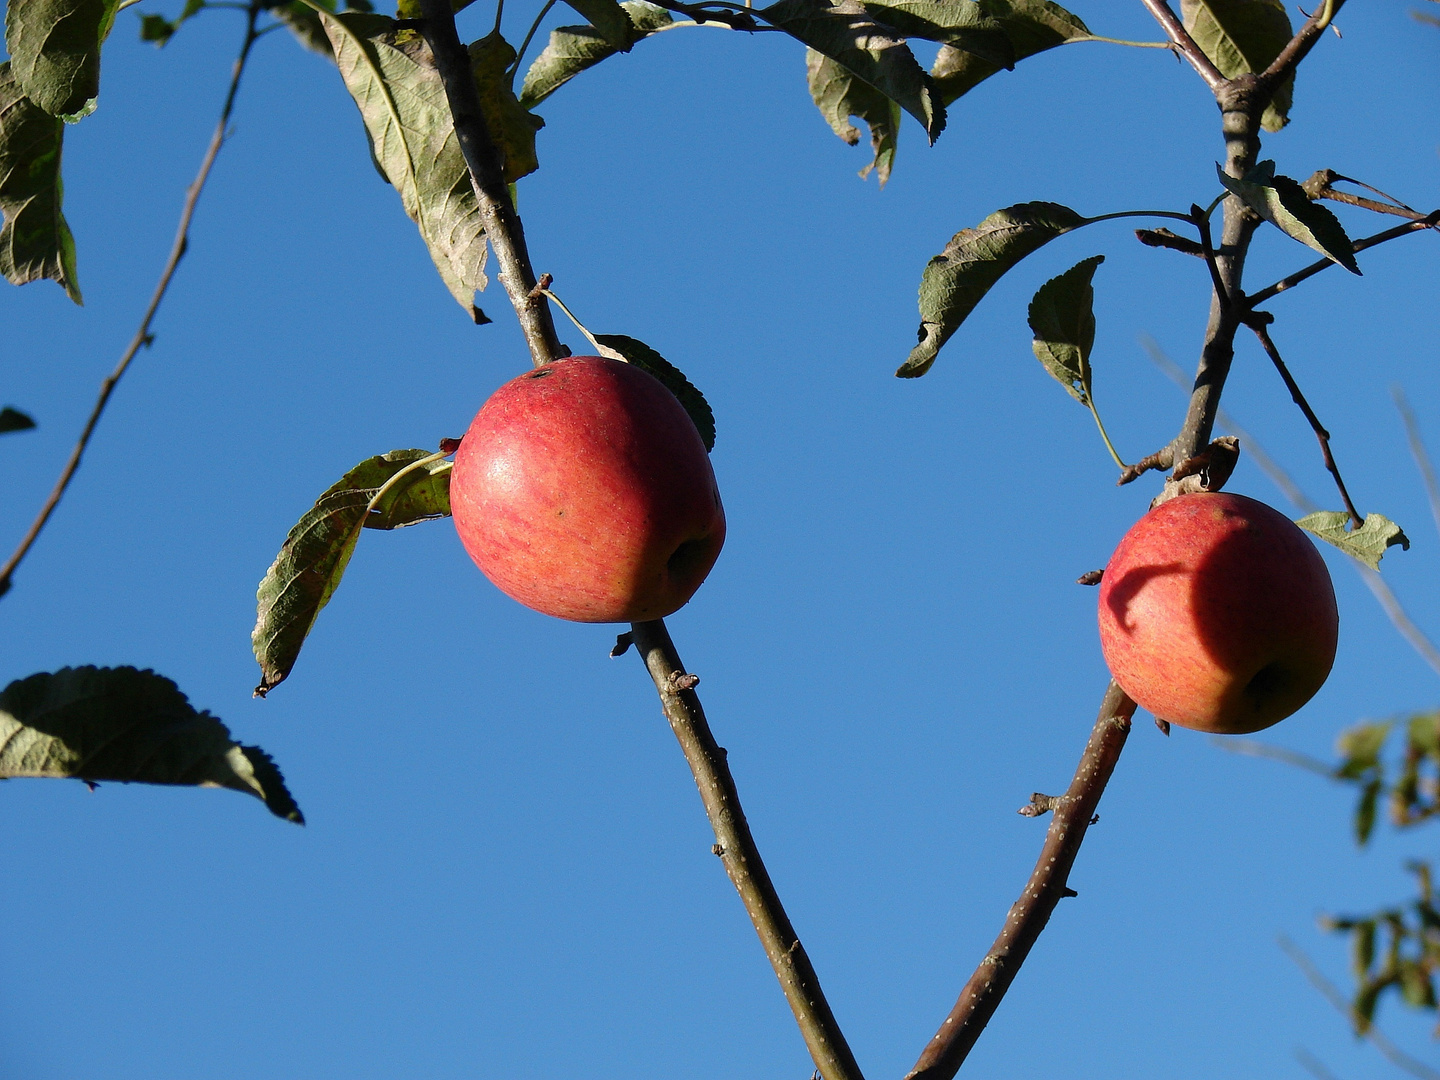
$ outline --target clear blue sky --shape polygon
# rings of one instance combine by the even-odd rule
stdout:
[[[509,602],[476,572],[446,522],[367,536],[289,682],[252,701],[254,589],[294,520],[361,457],[459,435],[488,393],[528,363],[499,288],[482,299],[495,325],[472,327],[443,288],[393,191],[375,178],[355,109],[330,65],[278,33],[261,41],[156,338],[117,393],[72,491],[0,606],[1,678],[82,663],[152,666],[279,761],[310,823],[297,829],[234,793],[27,781],[0,786],[6,925],[0,993],[0,1076],[7,1080],[662,1077],[805,1080],[812,1067],[772,974],[717,859],[695,789],[638,660],[608,658],[612,628],[556,623]],[[919,382],[891,377],[913,341],[919,272],[953,232],[1015,201],[1055,199],[1086,213],[1209,202],[1221,148],[1215,106],[1197,77],[1164,52],[1085,44],[1033,58],[957,103],[935,148],[907,118],[894,178],[881,193],[807,99],[802,47],[786,38],[693,29],[664,34],[574,80],[541,107],[540,172],[520,184],[520,203],[537,265],[593,330],[639,336],[683,368],[713,404],[730,538],[710,581],[670,625],[734,769],[758,842],[862,1065],[873,1080],[906,1071],[988,946],[1035,860],[1044,827],[1014,809],[1068,782],[1106,680],[1082,572],[1102,565],[1155,486],[1120,488],[1090,419],[1032,359],[1024,308],[1036,285],[1091,253],[1108,255],[1097,275],[1096,393],[1119,449],[1132,461],[1172,436],[1185,402],[1136,344],[1145,332],[1190,367],[1209,298],[1199,262],[1137,245],[1124,221],[1061,238],[1002,282]],[[1187,731],[1164,740],[1142,715],[1058,911],[963,1076],[1301,1078],[1300,1044],[1346,1080],[1390,1075],[1274,945],[1289,933],[1338,981],[1346,979],[1346,945],[1315,930],[1318,911],[1370,908],[1409,895],[1400,858],[1434,846],[1424,832],[1354,851],[1348,792],[1281,765],[1228,755]],[[66,210],[78,241],[83,310],[48,283],[0,292],[6,335],[0,396],[36,416],[40,430],[0,440],[7,551],[39,505],[149,295],[217,109],[241,26],[235,12],[206,12],[161,51],[137,41],[137,10],[175,12],[149,0],[122,14],[106,51],[100,111],[66,134]],[[1325,423],[1357,503],[1402,523],[1415,543],[1384,570],[1421,625],[1440,634],[1440,549],[1388,392],[1400,381],[1440,451],[1435,237],[1418,237],[1362,255],[1363,279],[1332,271],[1273,303],[1275,336]],[[1265,142],[1283,174],[1333,167],[1428,208],[1440,201],[1440,33],[1409,19],[1414,3],[1352,4],[1303,69],[1290,128]],[[1327,551],[1343,613],[1340,652],[1330,683],[1268,739],[1323,757],[1350,723],[1440,704],[1440,681],[1400,640],[1342,557]],[[1336,505],[1311,434],[1257,348],[1244,343],[1225,401],[1324,505]],[[1155,39],[1139,3],[1075,3],[1097,34]],[[1252,283],[1306,264],[1310,253],[1270,230],[1256,246]],[[1440,1060],[1427,1026],[1388,1003],[1381,1021],[1419,1056]],[[1230,488],[1281,502],[1249,461]],[[492,16],[477,3],[460,28],[478,38]],[[531,14],[517,4],[505,28],[517,40]],[[1344,213],[1356,236],[1385,227]]]

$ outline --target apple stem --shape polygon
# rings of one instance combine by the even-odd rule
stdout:
[[[541,283],[534,291],[539,294],[543,295],[553,301],[589,341],[599,355],[609,355],[613,359],[614,350],[606,350],[584,324],[575,316],[564,302],[548,287],[548,283],[542,279]],[[550,275],[544,275],[548,279]]]
[[[817,976],[770,879],[743,812],[724,749],[717,744],[698,699],[663,620],[632,624],[633,640],[659,692],[663,710],[689,764],[717,841],[711,851],[719,857],[743,902],[790,1005],[818,1071],[825,1080],[863,1080],[862,1074],[824,995]]]

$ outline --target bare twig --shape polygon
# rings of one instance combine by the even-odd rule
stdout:
[[[1409,405],[1402,389],[1397,385],[1392,388],[1392,395],[1405,427],[1410,448],[1424,483],[1433,517],[1440,530],[1440,484],[1421,437],[1417,420]]]
[[[1204,251],[1201,245],[1166,228],[1134,230],[1136,237],[1144,245],[1157,248],[1166,248],[1197,257],[1204,258]]]
[[[1148,471],[1155,470],[1169,470],[1174,462],[1173,447],[1167,446],[1161,450],[1145,456],[1123,470],[1117,482],[1117,486],[1125,485],[1134,481]]]
[[[1345,0],[1323,0],[1314,15],[1310,16],[1293,38],[1281,51],[1260,77],[1262,84],[1272,88],[1278,86],[1288,78],[1317,42],[1334,17],[1344,5]]]
[[[240,82],[252,47],[263,31],[257,32],[255,23],[265,6],[257,1],[246,7],[247,21],[242,46],[232,67],[231,78],[217,123],[197,174],[187,190],[175,238],[165,265],[139,326],[116,366],[103,382],[94,407],[52,491],[15,551],[0,569],[0,597],[9,591],[15,571],[37,539],[60,502],[81,462],[83,455],[113,392],[141,347],[150,345],[153,340],[150,328],[176,271],[187,250],[189,229],[197,205],[217,156],[224,143]]]
[[[1365,1022],[1341,993],[1319,970],[1304,951],[1282,934],[1277,940],[1280,947],[1301,970],[1308,980],[1336,1010],[1349,1019],[1357,1032],[1370,1040],[1385,1058],[1398,1068],[1421,1080],[1440,1080],[1440,1073],[1401,1050],[1372,1022]]]
[[[1294,1051],[1294,1055],[1299,1063],[1318,1080],[1337,1080],[1334,1074],[1320,1061],[1302,1047],[1297,1047]]]
[[[954,1007],[905,1080],[951,1080],[981,1034],[1059,902],[1068,892],[1068,876],[1100,799],[1126,742],[1136,705],[1113,681],[1106,691],[1098,717],[1067,793],[1049,802],[1053,814],[1039,859],[1019,899],[1015,902],[997,939],[965,986]]]
[[[1352,564],[1397,630],[1429,666],[1440,674],[1440,651],[1411,619],[1381,575],[1353,558]],[[1241,439],[1250,457],[1297,509],[1305,514],[1323,509],[1305,494],[1281,465],[1271,457],[1258,440],[1222,408],[1217,413],[1217,425],[1228,430]],[[1184,372],[1161,350],[1156,342],[1147,335],[1140,339],[1155,364],[1182,389],[1188,389],[1188,382]]]
[[[1353,526],[1359,529],[1363,524],[1363,518],[1357,511],[1349,495],[1334,459],[1330,446],[1330,434],[1319,421],[1284,362],[1268,332],[1267,320],[1254,319],[1255,315],[1266,314],[1251,312],[1249,325],[1284,381],[1294,401],[1302,411],[1319,441],[1325,465],[1332,476]]]
[[[1262,304],[1278,294],[1291,288],[1335,264],[1332,259],[1324,258],[1246,297],[1246,302],[1252,307]],[[1440,209],[1416,220],[1353,242],[1353,250],[1357,253],[1399,237],[1427,230],[1440,224]]]
[[[537,283],[524,238],[523,227],[511,201],[504,174],[503,159],[488,130],[471,71],[468,51],[459,39],[450,0],[421,0],[422,34],[430,48],[445,89],[459,145],[469,168],[487,238],[501,266],[500,276],[519,321],[536,367],[568,355],[558,338],[546,299],[531,293]]]
[[[1178,53],[1186,59],[1212,90],[1217,90],[1227,81],[1224,76],[1185,29],[1183,23],[1165,0],[1141,0],[1156,20]]]
[[[1336,779],[1334,767],[1322,760],[1300,752],[1255,740],[1223,736],[1212,736],[1210,742],[1216,747],[1231,753],[1273,760],[1320,775],[1332,780]]]
[[[861,1080],[861,1073],[824,996],[808,956],[793,929],[766,870],[743,813],[724,749],[718,746],[708,726],[701,703],[685,679],[683,666],[662,619],[632,625],[634,642],[644,660],[659,693],[664,712],[692,770],[716,838],[716,851],[746,908],[790,1004],[815,1063],[824,1080]]]
[[[1215,295],[1223,306],[1229,308],[1232,303],[1227,287],[1221,276],[1213,244],[1209,220],[1203,209],[1197,205],[1192,204],[1191,209],[1192,219],[1199,233],[1201,252],[1210,274]]]

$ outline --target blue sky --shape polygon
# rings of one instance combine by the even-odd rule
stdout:
[[[719,861],[692,782],[636,658],[608,659],[612,628],[559,623],[519,608],[476,572],[446,522],[366,537],[289,681],[259,702],[249,640],[256,586],[293,521],[361,457],[459,435],[488,394],[528,363],[499,289],[481,298],[495,324],[473,327],[446,292],[396,197],[370,167],[358,116],[332,67],[279,33],[261,41],[156,337],[117,393],[72,490],[0,606],[5,679],[80,663],[152,666],[279,761],[310,824],[295,829],[234,793],[27,781],[0,786],[8,923],[0,998],[0,1076],[24,1080],[115,1078],[806,1077],[809,1057]],[[729,758],[769,867],[867,1076],[904,1074],[989,944],[1034,862],[1044,827],[1014,809],[1067,783],[1105,684],[1091,592],[1072,580],[1100,565],[1155,491],[1148,480],[1121,490],[1092,422],[1032,358],[1024,306],[1043,280],[1098,252],[1095,392],[1118,449],[1131,461],[1169,440],[1185,403],[1136,342],[1145,333],[1190,367],[1209,300],[1200,263],[1138,246],[1122,221],[1063,236],[1001,282],[918,382],[891,377],[913,341],[919,271],[955,231],[1012,202],[1053,199],[1088,214],[1209,202],[1221,147],[1213,100],[1195,75],[1162,51],[1076,44],[1029,60],[958,102],[936,147],[907,119],[894,176],[882,192],[807,99],[802,47],[780,35],[668,32],[581,76],[541,106],[540,171],[519,185],[535,265],[593,330],[641,337],[682,368],[714,406],[729,539],[710,581],[669,624]],[[1409,895],[1401,858],[1433,849],[1425,832],[1352,847],[1349,792],[1280,765],[1226,754],[1191,732],[1163,739],[1142,715],[1056,914],[963,1076],[1305,1077],[1292,1052],[1301,1044],[1343,1079],[1391,1076],[1274,945],[1283,931],[1343,982],[1346,945],[1315,930],[1317,912],[1371,908]],[[1,394],[41,423],[0,443],[7,551],[40,503],[153,288],[242,32],[235,12],[205,12],[160,52],[135,38],[145,2],[121,15],[106,52],[100,110],[66,134],[66,211],[77,238],[83,310],[48,283],[0,292],[6,330]],[[1324,423],[1357,504],[1399,520],[1414,541],[1384,571],[1421,626],[1440,634],[1440,550],[1388,389],[1401,382],[1440,451],[1434,237],[1417,237],[1362,254],[1363,279],[1332,270],[1273,302],[1275,337]],[[1430,209],[1440,186],[1440,36],[1395,4],[1353,4],[1302,70],[1291,127],[1265,141],[1283,174],[1332,167]],[[1343,620],[1335,673],[1313,703],[1266,738],[1323,757],[1348,724],[1440,704],[1440,680],[1400,641],[1342,556],[1328,551]],[[1256,347],[1244,342],[1225,402],[1323,505],[1336,506],[1311,433]],[[1097,34],[1154,40],[1157,32],[1138,4],[1075,4]],[[1273,229],[1258,239],[1248,281],[1267,282],[1311,260]],[[1415,1053],[1436,1060],[1426,1023],[1387,1003],[1381,1022]],[[1244,459],[1230,488],[1281,505],[1266,478]],[[477,4],[461,16],[462,35],[480,37],[494,16]],[[1387,225],[1344,212],[1355,236]],[[506,18],[512,41],[522,36],[528,8]]]

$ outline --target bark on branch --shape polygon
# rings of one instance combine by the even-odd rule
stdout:
[[[951,1080],[980,1036],[1061,898],[1075,894],[1068,888],[1068,876],[1130,731],[1135,704],[1113,681],[1106,691],[1098,717],[1069,788],[1062,797],[1045,799],[1045,808],[1053,813],[1041,854],[1020,898],[1015,902],[997,939],[965,986],[954,1007],[904,1080]]]
[[[662,619],[632,625],[633,640],[655,683],[666,716],[690,766],[717,841],[714,848],[744,904],[789,1003],[820,1075],[826,1080],[863,1080],[862,1074],[826,1000],[810,960],[792,926],[766,870],[747,823],[723,748],[716,744],[697,696]]]

